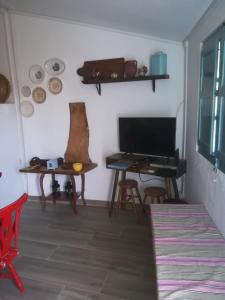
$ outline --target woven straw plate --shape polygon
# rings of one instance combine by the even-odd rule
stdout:
[[[59,94],[62,90],[63,86],[62,85],[62,81],[58,78],[54,77],[50,79],[48,83],[49,91],[53,94]]]
[[[46,93],[44,89],[40,87],[38,87],[34,89],[32,93],[32,97],[35,102],[39,104],[43,103],[44,101],[45,103],[46,97]]]
[[[10,84],[8,80],[4,75],[0,74],[0,103],[5,103],[8,98],[10,94]]]

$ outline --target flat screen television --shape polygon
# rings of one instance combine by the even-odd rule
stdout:
[[[175,157],[176,123],[176,117],[146,117],[142,118],[136,117],[131,118],[129,117],[120,117],[119,120],[119,147],[121,152],[130,153],[143,154],[152,156],[169,157]]]

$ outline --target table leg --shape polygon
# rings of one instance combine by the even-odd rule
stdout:
[[[171,178],[174,191],[175,199],[178,203],[180,201],[178,189],[176,179],[177,178],[173,177]]]
[[[84,206],[86,206],[87,205],[84,197],[85,187],[85,174],[81,174],[81,198],[83,202]]]
[[[55,173],[51,174],[52,178],[52,186],[55,180],[55,174],[53,174]],[[56,202],[56,197],[53,193],[52,199],[55,204]]]
[[[71,201],[71,205],[75,214],[77,214],[78,210],[77,212],[77,198],[76,185],[75,180],[73,175],[69,175],[70,179],[72,183],[72,194]]]
[[[112,196],[110,206],[109,213],[109,217],[113,216],[112,215],[113,209],[115,198],[116,192],[118,181],[119,174],[119,170],[115,170],[115,174],[113,188]]]
[[[44,191],[43,183],[45,175],[43,172],[40,176],[40,181],[41,197],[41,202],[40,200],[41,206],[43,211],[45,211],[46,203],[46,199]]]

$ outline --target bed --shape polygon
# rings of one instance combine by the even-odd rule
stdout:
[[[225,300],[225,240],[216,228],[204,207],[199,205],[181,205],[165,204],[161,205],[153,204],[151,207],[152,225],[153,229],[156,263],[158,295],[159,300]]]

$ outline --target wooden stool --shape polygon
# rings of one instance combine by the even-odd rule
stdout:
[[[131,202],[132,205],[136,215],[138,218],[138,212],[136,204],[135,199],[138,199],[140,204],[140,207],[143,213],[145,212],[143,204],[138,187],[138,183],[136,180],[130,179],[124,179],[126,180],[122,180],[117,184],[119,185],[119,189],[118,196],[116,204],[118,212],[121,207],[126,207],[126,204],[130,202]]]
[[[154,203],[154,200],[156,200],[156,203],[163,203],[166,198],[167,194],[167,190],[161,187],[148,187],[144,189],[144,205],[147,198],[148,196],[150,199],[150,203]]]

